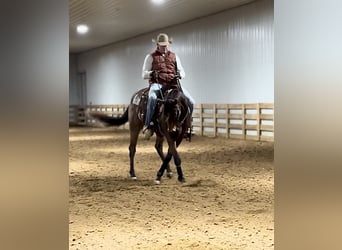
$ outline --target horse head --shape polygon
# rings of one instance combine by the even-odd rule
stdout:
[[[190,113],[189,115],[188,103],[187,99],[182,92],[177,89],[170,89],[166,94],[163,100],[161,100],[161,106],[160,112],[161,114],[159,118],[159,124],[164,124],[162,129],[164,134],[169,133],[174,141],[175,141],[177,146],[180,144],[187,129],[189,125]]]

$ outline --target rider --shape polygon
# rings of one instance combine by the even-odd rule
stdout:
[[[157,47],[155,51],[145,57],[142,72],[142,77],[149,80],[150,87],[148,95],[147,110],[145,121],[145,128],[144,130],[145,138],[148,139],[153,135],[153,129],[154,124],[152,120],[157,101],[157,96],[163,86],[167,85],[172,86],[177,86],[177,78],[185,78],[185,73],[179,58],[175,53],[170,51],[168,47],[172,42],[165,33],[162,33],[157,36],[157,41],[151,40],[157,43]],[[190,112],[192,115],[194,100],[186,89],[182,85],[182,90],[185,96],[189,99],[190,103]]]

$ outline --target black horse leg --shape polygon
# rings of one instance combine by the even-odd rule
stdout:
[[[136,176],[134,168],[134,161],[136,150],[136,148],[139,132],[140,131],[136,132],[131,132],[133,131],[131,128],[130,139],[129,151],[130,165],[130,170],[129,172],[130,176],[134,181],[136,178]]]
[[[182,183],[186,182],[185,181],[185,178],[184,178],[181,166],[181,160],[177,151],[175,149],[173,153],[174,158],[174,162],[176,166],[178,177],[178,181]]]
[[[133,179],[137,179],[136,178],[134,167],[134,159],[136,151],[136,147],[131,145],[129,147],[129,151],[130,165],[130,169],[129,173],[131,178]]]
[[[181,160],[177,151],[175,143],[170,136],[167,135],[166,138],[168,142],[169,148],[169,149],[168,153],[172,155],[174,158],[174,162],[176,166],[178,177],[178,181],[182,182],[181,183],[185,182],[185,178],[184,178],[181,166]]]
[[[163,163],[165,159],[165,156],[163,152],[163,139],[164,141],[163,137],[161,137],[157,136],[155,146],[155,148]],[[170,166],[171,165],[167,164],[166,169],[167,173],[167,177],[170,178],[171,178],[173,174],[170,168]]]
[[[166,171],[167,166],[171,160],[172,156],[172,155],[169,151],[165,158],[158,172],[157,171],[157,176],[155,182],[156,184],[160,184],[161,177],[163,176],[165,169]]]

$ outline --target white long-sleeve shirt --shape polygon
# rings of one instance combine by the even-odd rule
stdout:
[[[152,66],[153,58],[151,54],[148,54],[145,58],[142,70],[142,78],[145,79],[149,79],[152,71]],[[182,77],[183,79],[186,75],[181,63],[180,58],[176,55],[177,70],[179,71],[181,79]]]

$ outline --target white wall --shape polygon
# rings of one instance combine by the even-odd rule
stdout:
[[[78,71],[86,71],[87,77],[87,101],[96,104],[127,104],[133,92],[143,87],[147,86],[147,82],[141,78],[141,70],[145,55],[156,49],[151,39],[156,37],[159,32],[166,32],[175,40],[170,48],[179,55],[187,75],[181,82],[190,92],[195,99],[197,103],[241,103],[274,102],[274,76],[273,67],[274,61],[273,40],[273,0],[262,0],[210,16],[168,28],[84,53],[78,55]]]
[[[77,77],[77,59],[76,55],[72,54],[70,54],[69,57],[69,105],[77,105],[81,103],[80,96],[80,92],[79,85]]]

